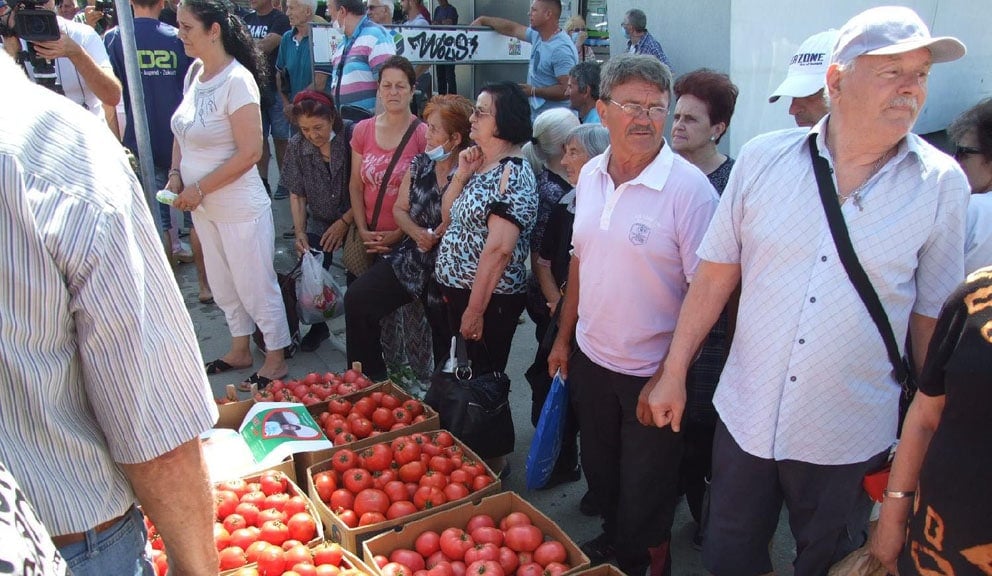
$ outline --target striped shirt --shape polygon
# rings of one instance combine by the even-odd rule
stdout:
[[[900,386],[895,382],[883,340],[841,264],[824,213],[810,161],[806,129],[792,129],[759,136],[746,145],[738,157],[712,223],[698,252],[703,260],[741,265],[742,290],[734,340],[713,401],[719,414],[741,449],[760,458],[836,465],[862,462],[888,448],[895,439]],[[945,299],[963,279],[963,241],[968,185],[956,162],[912,133],[899,142],[896,154],[867,183],[861,194],[862,211],[850,201],[841,208],[855,251],[885,309],[898,343],[905,343],[910,312],[936,319]],[[826,117],[814,128],[820,153],[832,164],[825,142]]]
[[[358,24],[353,35],[339,45],[332,56],[332,62],[330,70],[326,67],[317,67],[317,71],[331,74],[330,93],[335,96],[335,102],[339,108],[345,106],[357,106],[373,113],[375,109],[379,71],[387,59],[396,53],[393,39],[387,30],[365,16]],[[339,100],[337,96],[338,71],[342,56],[347,52],[343,70],[343,82],[341,86]]]
[[[93,117],[67,99],[30,83],[8,57],[0,57],[0,84],[10,105],[0,107],[0,356],[0,456],[23,487],[52,535],[80,532],[123,514],[136,500],[118,464],[147,462],[191,439],[212,426],[217,416],[192,324],[164,254],[140,186],[128,164],[119,142]],[[31,115],[22,111],[30,103]]]

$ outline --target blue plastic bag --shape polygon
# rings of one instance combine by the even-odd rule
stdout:
[[[546,485],[551,476],[561,448],[563,436],[568,399],[568,394],[565,382],[558,371],[552,382],[550,390],[543,406],[531,445],[526,464],[526,487],[530,490],[540,489]]]

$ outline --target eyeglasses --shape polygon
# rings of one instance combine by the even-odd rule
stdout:
[[[981,150],[971,147],[966,147],[958,145],[955,149],[954,158],[958,160],[962,159],[964,156],[982,154]]]
[[[628,117],[639,118],[647,115],[650,120],[659,120],[665,118],[668,112],[668,108],[663,106],[655,106],[647,108],[634,103],[622,104],[610,98],[609,102],[620,108]]]
[[[384,5],[368,5],[368,9],[369,11],[381,8],[388,8],[388,6]]]
[[[477,106],[475,106],[472,113],[477,117],[486,116],[494,116],[494,113],[490,111],[486,111],[482,109]]]

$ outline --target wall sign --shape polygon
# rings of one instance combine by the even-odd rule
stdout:
[[[396,45],[396,53],[417,64],[481,64],[488,63],[529,62],[532,45],[512,37],[502,35],[489,28],[461,26],[436,26],[428,27],[386,26],[387,30],[392,34]],[[343,40],[343,34],[328,24],[312,24],[311,30],[314,65],[329,65],[334,51]]]

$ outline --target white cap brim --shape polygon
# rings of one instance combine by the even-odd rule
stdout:
[[[864,53],[866,55],[888,55],[906,53],[921,48],[926,48],[930,50],[933,64],[953,61],[962,58],[966,53],[966,46],[957,39],[952,37],[932,37],[930,38],[916,38],[874,50]]]
[[[818,74],[794,74],[787,77],[768,98],[770,103],[774,103],[781,97],[801,98],[814,94],[825,87],[825,77]]]

